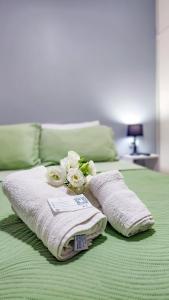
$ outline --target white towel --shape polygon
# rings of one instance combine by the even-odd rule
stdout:
[[[135,193],[130,190],[125,183],[122,174],[118,171],[111,171],[103,173],[97,175],[92,178],[89,184],[89,188],[100,204],[103,212],[106,216],[112,227],[125,236],[130,236],[142,231],[144,231],[152,227],[154,223],[153,217],[150,212],[145,206]]]
[[[46,168],[41,166],[30,170],[13,173],[6,177],[3,183],[3,188],[15,212],[23,221],[38,237],[56,258],[61,261],[66,260],[76,255],[79,251],[89,247],[93,239],[95,238],[103,232],[106,226],[107,219],[98,209],[91,205],[88,205],[89,207],[77,210],[72,209],[70,204],[70,211],[58,203],[59,213],[54,213],[49,203],[51,197],[57,207],[57,198],[60,202],[60,197],[64,197],[64,201],[70,201],[72,204],[72,195],[67,194],[67,188],[65,187],[56,188],[49,185],[46,181]]]

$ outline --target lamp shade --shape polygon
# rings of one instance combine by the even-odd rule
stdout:
[[[130,124],[132,125],[128,125],[127,128],[127,136],[132,136],[134,137],[139,136],[143,136],[143,125],[141,124]]]

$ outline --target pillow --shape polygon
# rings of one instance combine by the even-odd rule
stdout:
[[[60,129],[66,129],[81,128],[96,126],[100,124],[101,123],[97,120],[98,121],[84,122],[78,123],[62,124],[54,124],[56,123],[52,124],[53,123],[49,124],[42,124],[42,128]]]
[[[0,125],[0,170],[19,169],[31,167],[39,163],[39,148],[40,126],[37,124],[18,124],[16,125]]]
[[[117,159],[117,154],[114,143],[113,138],[113,133],[111,128],[104,126],[99,125],[94,127],[70,129],[66,130],[54,129],[47,129],[43,128],[41,133],[40,150],[40,156],[43,163],[59,163],[62,158],[66,156],[69,150],[73,150],[77,152],[87,160],[102,161],[112,161]]]

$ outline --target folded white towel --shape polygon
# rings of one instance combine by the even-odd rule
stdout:
[[[99,210],[90,204],[85,208],[81,209],[80,205],[76,201],[73,200],[74,196],[67,193],[66,187],[55,188],[49,185],[46,181],[46,167],[37,167],[30,170],[13,173],[6,177],[3,183],[3,189],[16,213],[38,237],[56,258],[61,261],[71,258],[81,250],[89,247],[93,239],[103,232],[106,226],[107,219]],[[53,201],[54,204],[58,209],[56,214],[50,205],[54,205],[49,201]],[[60,201],[62,196],[63,198],[64,206]],[[66,205],[65,202],[70,203],[70,208]],[[79,205],[79,209],[75,208],[76,204]],[[72,204],[74,201],[74,207]]]
[[[93,194],[99,202],[102,208],[103,213],[106,215],[108,220],[113,227],[119,232],[125,236],[130,236],[142,231],[149,229],[154,223],[153,217],[149,211],[137,196],[137,195],[128,188],[125,183],[123,177],[121,173],[117,171],[111,171],[103,173],[97,175],[92,178],[89,184],[89,188]]]

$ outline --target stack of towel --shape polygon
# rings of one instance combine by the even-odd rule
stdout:
[[[97,175],[92,178],[89,184],[89,189],[100,203],[102,211],[106,215],[109,222],[112,226],[115,229],[123,235],[128,237],[133,235],[139,232],[144,231],[152,227],[154,223],[153,217],[150,212],[145,206],[135,193],[130,190],[125,183],[123,177],[121,173],[117,171],[111,171],[103,173]]]
[[[123,177],[119,171],[111,171],[99,174],[91,178],[86,196],[80,195],[68,194],[67,188],[63,186],[58,188],[53,187],[48,184],[46,178],[46,167],[37,167],[30,170],[13,173],[6,177],[3,183],[3,188],[15,212],[42,241],[50,251],[58,260],[63,261],[72,257],[80,251],[87,249],[91,244],[92,240],[102,233],[106,226],[107,218],[113,228],[125,236],[128,237],[137,233],[151,228],[154,223],[152,215],[135,193],[130,190],[125,183]],[[86,197],[92,199],[94,206],[90,203]],[[99,204],[102,211],[98,210]]]
[[[86,197],[82,196],[68,195],[66,187],[55,188],[49,185],[46,181],[46,168],[42,166],[30,170],[13,173],[6,177],[3,183],[3,189],[8,198],[11,203],[12,207],[15,212],[23,221],[37,236],[58,260],[63,261],[68,259],[79,253],[79,251],[87,249],[91,244],[93,239],[100,235],[105,230],[107,219],[99,210],[89,203]]]

